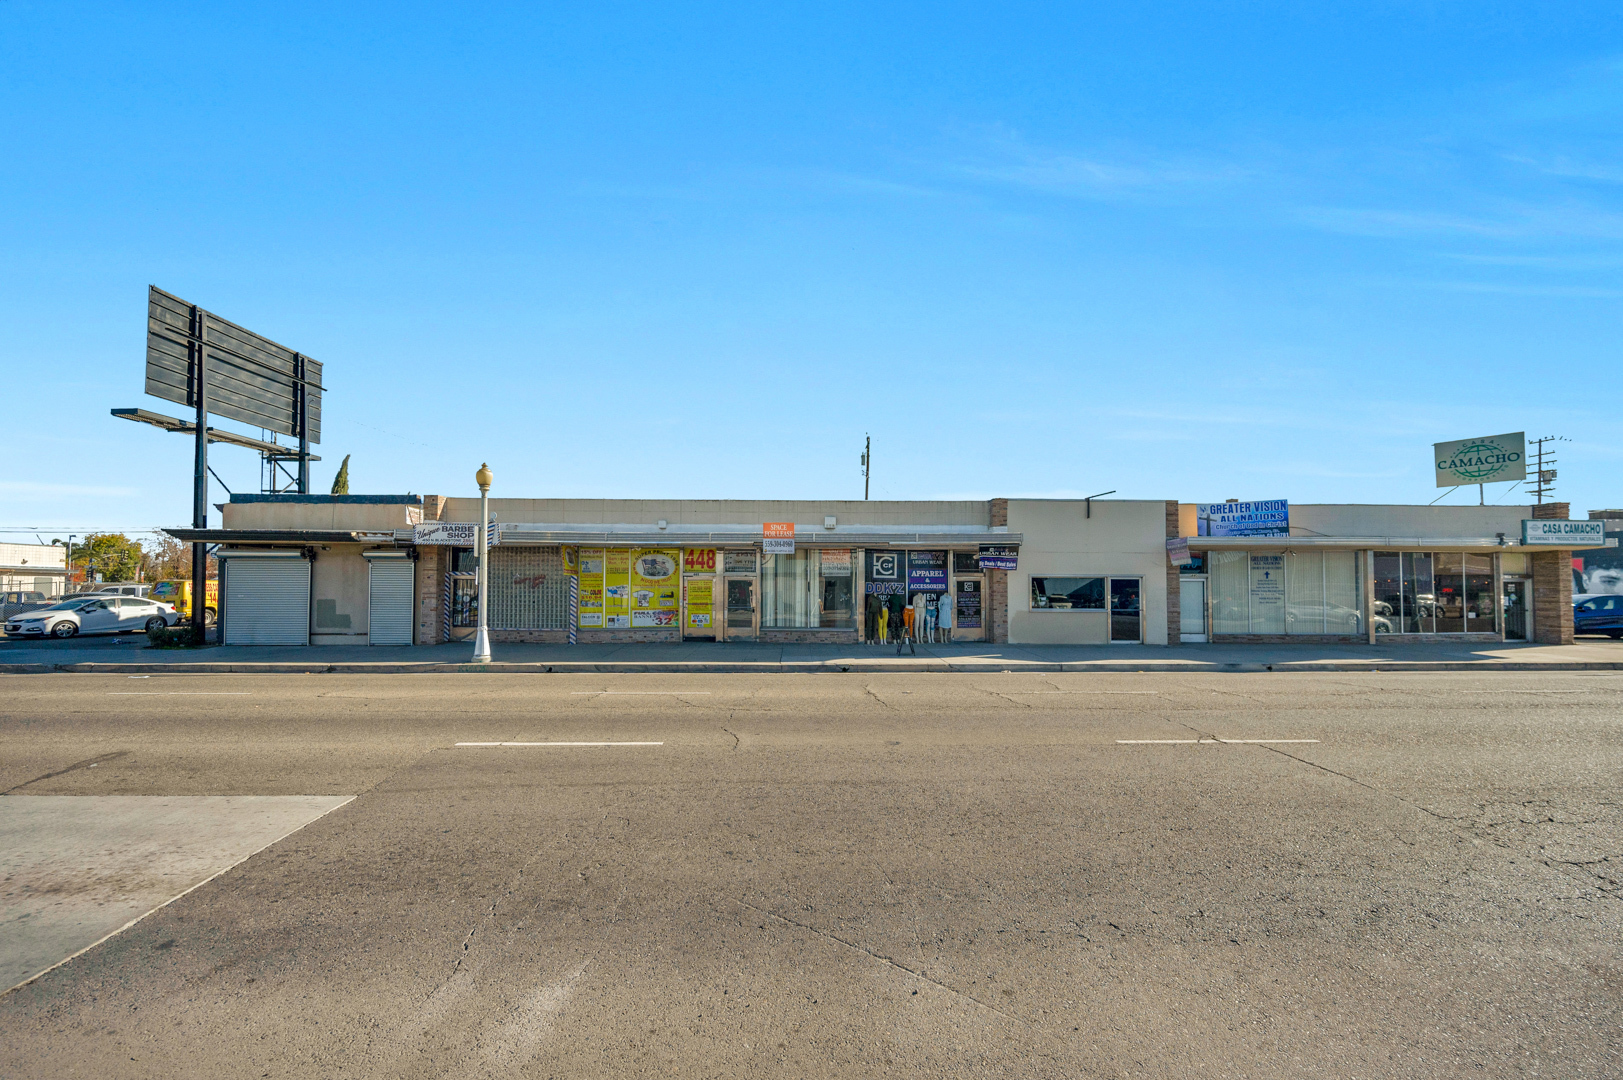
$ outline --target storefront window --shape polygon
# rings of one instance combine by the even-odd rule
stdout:
[[[1492,555],[1451,552],[1374,552],[1375,628],[1378,633],[1427,633],[1495,632],[1497,605],[1493,592]]]
[[[1460,633],[1466,631],[1465,603],[1462,556],[1458,553],[1439,552],[1434,554],[1433,586],[1435,594],[1435,627],[1437,633]],[[1424,594],[1417,593],[1417,598]]]
[[[761,567],[761,627],[778,629],[854,628],[853,578],[850,551],[831,552],[827,574],[822,567],[822,551],[808,550],[789,554],[768,554],[763,556]]]
[[[1058,610],[1083,609],[1102,610],[1106,609],[1106,583],[1104,578],[1032,577],[1031,582],[1031,609],[1036,610],[1054,609]]]
[[[1212,612],[1212,630],[1214,634],[1250,634],[1248,553],[1236,551],[1217,551],[1210,553],[1210,581]]]
[[[1363,621],[1360,610],[1356,553],[1349,551],[1288,552],[1286,569],[1287,591],[1287,634],[1357,635],[1363,632]]]
[[[1473,632],[1493,632],[1496,627],[1496,613],[1497,607],[1493,589],[1492,556],[1483,554],[1464,554],[1463,559],[1467,623],[1467,629]]]
[[[1282,634],[1354,636],[1363,632],[1360,560],[1354,551],[1254,552],[1209,552],[1213,634]],[[1377,565],[1377,587],[1401,595],[1401,571],[1396,563]],[[1383,571],[1391,578],[1387,584],[1379,584]]]

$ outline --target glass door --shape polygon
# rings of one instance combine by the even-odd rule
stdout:
[[[1507,577],[1503,581],[1504,636],[1508,640],[1528,641],[1531,624],[1530,611],[1531,590],[1529,582],[1524,579]]]
[[[1141,583],[1139,578],[1111,578],[1109,582],[1110,590],[1110,641],[1114,643],[1136,643],[1141,641]]]
[[[1206,618],[1207,609],[1206,598],[1207,580],[1202,577],[1185,576],[1180,579],[1180,622],[1182,642],[1203,643],[1208,641]]]
[[[756,605],[756,583],[754,578],[730,577],[725,579],[725,618],[724,631],[726,640],[753,640],[757,637],[758,615]]]

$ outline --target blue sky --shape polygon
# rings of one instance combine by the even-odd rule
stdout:
[[[860,498],[859,449],[873,434],[875,498],[1036,495],[1431,502],[1431,442],[1511,431],[1563,436],[1558,496],[1584,511],[1621,504],[1615,374],[1623,264],[1623,21],[1615,4],[1077,5],[692,6],[74,5],[0,3],[0,272],[9,320],[0,348],[9,393],[0,526],[147,528],[189,520],[190,443],[107,415],[112,406],[178,410],[141,394],[145,288],[153,283],[326,362],[328,392],[315,491],[351,453],[352,491],[469,494],[477,464],[489,460],[503,496]],[[257,457],[217,447],[215,468],[234,491],[258,490]]]

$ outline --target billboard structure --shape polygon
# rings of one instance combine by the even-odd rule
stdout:
[[[1524,480],[1527,474],[1526,461],[1525,432],[1510,433],[1434,444],[1434,460],[1437,488],[1449,488],[1471,484]]]
[[[320,443],[322,368],[321,363],[151,285],[148,297],[145,386],[147,394],[190,407],[195,418],[189,421],[134,409],[114,409],[112,414],[196,437],[193,529],[207,529],[209,442],[224,442],[259,450],[274,470],[296,460],[295,490],[308,494],[312,444]],[[256,439],[208,426],[210,414],[240,422],[296,440],[296,446]],[[206,543],[193,542],[194,595],[203,595],[206,570]],[[193,622],[201,635],[204,605],[193,605]]]

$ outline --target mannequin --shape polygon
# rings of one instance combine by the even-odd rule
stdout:
[[[905,603],[906,597],[897,597],[902,604],[902,633],[897,642],[897,654],[901,655],[904,643],[912,654],[917,652],[914,642],[915,624],[915,608]]]
[[[878,642],[883,643],[888,641],[889,605],[881,602],[876,619],[877,637]]]
[[[925,611],[925,640],[931,643],[935,643],[938,623],[938,597],[935,593],[927,596],[927,603]]]
[[[953,611],[953,598],[951,593],[942,593],[938,599],[938,610],[937,623],[942,643],[950,643]]]
[[[921,592],[915,594],[912,599],[914,614],[913,626],[915,633],[915,640],[922,639],[926,628],[926,611],[929,598],[928,594]]]

